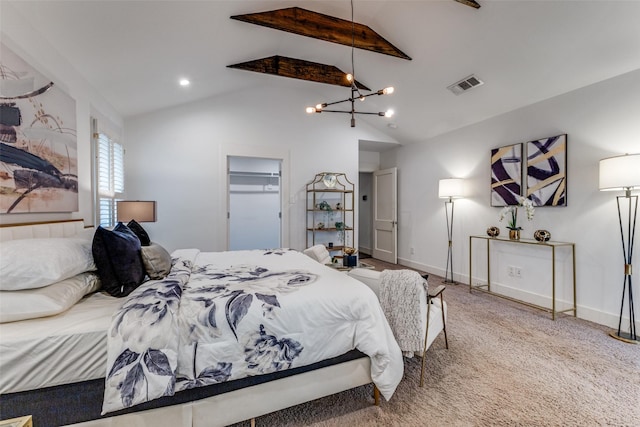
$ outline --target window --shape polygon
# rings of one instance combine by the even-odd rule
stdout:
[[[96,154],[97,164],[97,209],[98,223],[104,227],[115,225],[117,214],[116,201],[122,199],[124,191],[124,150],[121,144],[114,141],[106,134],[100,132],[96,134],[97,138]]]

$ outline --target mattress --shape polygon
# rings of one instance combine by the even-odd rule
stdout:
[[[0,378],[0,394],[17,392],[101,378],[105,377],[107,355],[106,332],[110,324],[112,315],[122,304],[122,300],[98,292],[85,297],[70,309],[58,315],[42,318],[0,324],[0,364],[2,371]]]

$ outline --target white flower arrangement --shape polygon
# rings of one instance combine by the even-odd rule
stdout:
[[[518,205],[509,206],[505,206],[500,213],[499,221],[503,221],[508,216],[508,224],[507,228],[514,230],[519,230],[523,228],[517,226],[517,221],[518,207],[520,206],[524,207],[527,216],[527,220],[531,221],[534,217],[535,209],[531,200],[524,198],[526,197],[519,196],[518,201]]]

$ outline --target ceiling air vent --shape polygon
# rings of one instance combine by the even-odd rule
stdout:
[[[458,95],[462,93],[485,83],[474,75],[471,75],[447,87],[447,89],[451,91],[456,95]]]

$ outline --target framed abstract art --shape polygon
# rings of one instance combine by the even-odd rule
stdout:
[[[534,206],[567,206],[567,134],[562,134],[555,136],[527,142],[526,178],[527,182],[526,197],[532,201]]]
[[[522,144],[520,143],[493,149],[491,151],[491,206],[509,206],[518,204],[518,198],[522,193]]]
[[[76,104],[71,97],[4,44],[0,42],[0,214],[9,214],[51,212],[78,212],[78,159],[76,129]]]

